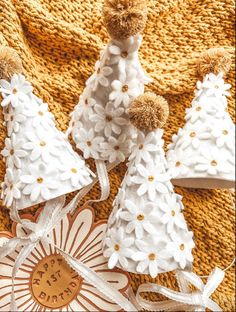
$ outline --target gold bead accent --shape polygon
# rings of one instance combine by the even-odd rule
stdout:
[[[142,150],[144,147],[144,145],[142,144],[139,145],[139,150]]]
[[[137,216],[137,220],[139,221],[143,221],[145,218],[145,216],[141,214]]]
[[[120,247],[117,243],[114,247],[115,252],[116,251],[119,251],[120,249]]]
[[[116,151],[120,149],[120,147],[119,146],[115,146],[114,149],[115,151],[116,149]]]
[[[196,136],[196,132],[191,132],[190,135],[191,138],[194,138]]]
[[[113,119],[111,116],[107,115],[106,117],[106,121],[111,122]]]
[[[149,176],[148,179],[149,182],[153,182],[155,178],[153,177],[155,176]]]
[[[124,85],[122,88],[122,92],[124,93],[128,91],[129,89],[128,85]]]
[[[175,165],[177,167],[181,166],[181,162],[179,161],[177,161]]]
[[[176,212],[173,210],[172,209],[171,214],[173,217],[176,215]]]
[[[42,184],[44,180],[43,178],[39,177],[38,179],[37,177],[37,182],[38,184]]]
[[[88,99],[85,100],[85,105],[88,105]]]
[[[86,142],[89,147],[93,145],[92,144],[91,141],[88,141]]]
[[[10,190],[12,190],[14,186],[12,183],[10,186]]]
[[[214,161],[211,161],[211,165],[215,167],[215,166],[219,165],[218,164],[216,160],[212,160]]]
[[[40,116],[44,116],[44,113],[42,111],[38,111],[38,115]]]
[[[71,172],[75,174],[77,173],[77,169],[73,168],[71,168]]]
[[[185,245],[183,244],[180,245],[180,250],[183,251],[184,251],[185,247]]]
[[[12,148],[9,153],[11,154],[9,155],[14,155],[14,150]]]
[[[12,91],[13,94],[16,94],[18,91],[15,87]]]
[[[98,68],[97,73],[98,74],[100,74],[101,70],[102,69]]]
[[[219,86],[217,85],[213,86],[216,88],[214,89],[219,89]]]
[[[121,57],[123,58],[127,58],[128,57],[128,53],[129,52],[125,51],[121,53]]]
[[[229,133],[227,130],[223,130],[223,134],[226,135],[230,134]]]
[[[149,256],[149,260],[154,261],[156,259],[156,255],[154,253],[150,253],[152,254],[149,254],[148,258]]]
[[[41,147],[45,147],[46,146],[46,142],[45,141],[41,141],[40,144]]]
[[[198,110],[198,112],[202,110],[202,107],[198,106],[196,109],[197,112]]]

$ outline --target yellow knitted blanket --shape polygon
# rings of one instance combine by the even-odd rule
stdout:
[[[91,75],[95,62],[98,58],[100,50],[108,39],[106,31],[102,24],[101,13],[103,0],[0,0],[0,43],[15,48],[22,58],[26,75],[35,88],[37,94],[45,101],[49,103],[51,111],[55,115],[58,128],[65,131],[69,121],[69,114],[73,109],[84,87],[86,79]],[[145,32],[143,44],[140,55],[143,67],[154,79],[154,83],[149,86],[149,90],[165,96],[170,105],[170,115],[169,120],[165,127],[165,135],[166,143],[170,142],[172,136],[184,122],[185,108],[190,106],[197,77],[195,61],[201,52],[213,47],[224,47],[233,54],[234,43],[234,0],[149,0],[149,18]],[[226,268],[234,258],[234,212],[232,198],[229,191],[184,189],[176,188],[177,192],[184,196],[185,214],[189,227],[195,234],[196,247],[194,253],[194,271],[200,275],[208,275],[215,266]],[[224,311],[234,311],[234,269],[232,268],[226,272],[225,280],[213,295],[213,299],[221,306]],[[111,210],[113,200],[116,194],[126,168],[123,163],[110,174],[111,186],[111,197],[105,202],[95,205],[97,219],[107,218]],[[148,281],[157,282],[168,287],[176,288],[176,282],[172,273],[160,275],[156,280],[152,280],[145,276],[137,275],[132,275],[132,285],[135,291],[139,284]],[[1,205],[0,210],[0,230],[9,230],[11,225],[7,210]],[[2,121],[0,125],[0,149],[3,148],[6,133]],[[230,113],[234,119],[234,86],[232,92],[232,97],[229,101]],[[99,187],[95,186],[88,197],[95,199],[99,197]],[[0,159],[0,181],[3,180],[5,169],[4,162]],[[229,83],[234,84],[234,72],[233,67],[226,78]],[[157,299],[153,296],[149,295],[149,299]],[[4,116],[0,115],[1,121]]]

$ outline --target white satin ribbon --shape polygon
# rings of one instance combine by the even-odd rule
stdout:
[[[226,273],[220,269],[216,267],[209,276],[206,284],[204,284],[200,277],[192,272],[182,271],[177,271],[177,278],[179,286],[181,292],[174,291],[165,287],[154,284],[144,284],[140,286],[137,292],[136,299],[140,307],[149,311],[193,311],[198,312],[203,311],[207,308],[212,311],[220,312],[222,310],[210,297],[214,292],[223,280]],[[171,300],[156,302],[151,302],[142,298],[140,294],[143,292],[152,292],[157,293],[163,295]],[[189,287],[190,284],[196,287],[197,291],[190,292],[192,291]]]
[[[47,202],[38,219],[37,224],[28,220],[21,219],[21,226],[30,234],[10,239],[0,250],[0,260],[11,254],[17,248],[22,247],[22,248],[17,257],[12,272],[12,278],[11,311],[18,311],[15,299],[14,282],[18,271],[20,267],[24,262],[40,241],[45,242],[54,246],[74,270],[84,278],[87,282],[91,284],[108,298],[114,302],[124,310],[127,311],[137,311],[130,301],[124,297],[121,293],[110,284],[102,279],[97,273],[78,260],[66,253],[57,246],[51,241],[49,239],[48,235],[59,222],[70,212],[73,207],[73,204],[76,204],[77,200],[72,200],[72,202],[64,208],[65,196],[57,198]],[[17,213],[15,218],[18,218]]]

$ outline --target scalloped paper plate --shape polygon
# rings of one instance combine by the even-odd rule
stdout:
[[[15,295],[16,301],[19,311],[119,311],[120,307],[108,299],[99,291],[80,277],[77,273],[70,268],[61,255],[58,254],[52,245],[40,242],[23,264],[18,272],[15,282]],[[102,240],[105,234],[107,224],[105,220],[94,223],[94,210],[89,207],[79,209],[77,213],[72,217],[69,215],[54,228],[50,235],[51,240],[67,253],[80,260],[95,271],[105,280],[124,294],[129,287],[129,275],[119,269],[109,270],[107,264],[107,260],[103,257],[102,250]],[[0,311],[9,311],[11,292],[11,278],[14,262],[20,250],[16,248],[16,251],[4,259],[0,264]],[[13,234],[6,232],[0,232],[0,245],[4,244],[10,237],[14,237],[16,233],[20,234],[23,230],[19,225],[13,223]],[[39,213],[34,217],[29,215],[23,217],[35,221]]]

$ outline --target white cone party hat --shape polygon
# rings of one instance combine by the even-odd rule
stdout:
[[[234,188],[235,184],[235,126],[227,110],[227,99],[226,97],[230,95],[228,91],[231,86],[223,81],[223,74],[229,70],[230,64],[230,58],[223,49],[210,49],[204,56],[202,61],[199,65],[200,70],[204,76],[203,82],[198,82],[195,97],[192,103],[192,107],[186,111],[186,123],[184,127],[178,131],[178,134],[173,136],[173,142],[169,146],[167,157],[171,175],[174,177],[173,182],[175,185],[193,188],[204,188],[208,189],[219,188]]]
[[[109,258],[109,268],[117,266],[132,273],[149,274],[154,278],[160,273],[171,271],[177,269],[186,269],[190,267],[193,260],[192,253],[192,249],[194,246],[193,237],[193,233],[189,232],[183,215],[183,207],[181,196],[175,194],[167,171],[162,139],[163,131],[161,127],[165,123],[168,116],[168,103],[161,97],[157,97],[151,94],[146,94],[136,99],[131,107],[130,112],[131,121],[143,131],[139,131],[138,139],[129,159],[130,161],[127,173],[122,183],[121,187],[113,205],[113,211],[109,220],[107,232],[104,242],[104,256]]]
[[[77,106],[72,114],[70,125],[68,132],[72,137],[78,149],[82,151],[85,158],[91,158],[112,163],[117,161],[122,162],[129,156],[131,151],[132,141],[137,135],[136,131],[129,121],[126,111],[133,99],[144,93],[144,85],[151,81],[144,73],[141,67],[138,56],[138,50],[141,44],[142,38],[140,33],[145,26],[147,15],[147,9],[143,0],[132,1],[122,0],[106,0],[103,11],[105,25],[109,33],[111,40],[105,49],[101,54],[100,60],[96,63],[95,72],[88,80],[84,91]]]
[[[53,116],[48,110],[48,105],[44,103],[37,97],[33,93],[33,88],[23,75],[18,73],[16,69],[20,61],[14,50],[7,48],[1,48],[0,55],[0,63],[5,65],[5,70],[0,71],[1,77],[0,86],[0,91],[3,98],[1,104],[3,111],[8,136],[5,141],[5,147],[1,153],[5,160],[6,164],[6,171],[5,180],[2,185],[2,196],[7,207],[14,205],[18,210],[26,208],[57,197],[70,192],[78,190],[92,182],[91,178],[93,174],[85,165],[85,161],[74,152],[70,144],[63,133],[56,129]],[[15,65],[10,70],[12,75],[8,75],[9,69],[10,65]]]

